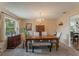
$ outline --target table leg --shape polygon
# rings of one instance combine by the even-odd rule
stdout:
[[[56,46],[56,52],[58,50],[59,46],[59,39],[55,40],[57,41]]]
[[[23,40],[23,50],[25,46],[25,42]]]
[[[26,40],[25,44],[26,48],[26,52],[28,52],[28,48],[27,43],[29,41]]]

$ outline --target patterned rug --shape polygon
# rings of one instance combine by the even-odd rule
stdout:
[[[25,52],[27,51],[21,47],[17,47],[16,49],[8,49],[2,54],[0,55],[3,56],[79,56],[79,52],[77,51],[73,48],[71,48],[61,43],[58,51],[57,51],[54,49],[52,49],[52,52],[49,52],[48,49],[35,49],[35,52],[33,54],[30,49],[29,52]]]

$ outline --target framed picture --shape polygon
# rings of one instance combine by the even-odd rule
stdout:
[[[36,25],[36,31],[39,32],[44,32],[45,30],[45,25]]]
[[[26,23],[26,29],[28,30],[32,30],[32,23]]]

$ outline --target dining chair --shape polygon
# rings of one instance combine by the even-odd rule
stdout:
[[[56,37],[60,40],[62,33],[63,32],[57,32],[56,35]],[[54,41],[51,41],[53,47],[55,45],[56,47],[56,41],[52,40]]]
[[[28,37],[32,37],[34,33],[32,31],[28,31]],[[34,41],[28,41],[28,48],[31,49],[31,43]]]
[[[29,31],[29,37],[33,36],[34,37],[39,37],[39,32],[33,32]],[[28,44],[28,48],[31,49],[32,47],[32,43],[39,42],[39,40],[34,40],[36,41],[33,40],[31,41],[29,41]]]
[[[47,36],[48,36],[48,33],[46,32],[42,32],[42,37]],[[43,42],[48,42],[48,39],[47,41],[45,40],[46,41],[42,40],[40,41]]]
[[[37,37],[39,37],[39,32],[34,32],[34,36]]]
[[[79,37],[79,33],[74,33],[73,38],[73,44],[77,43],[75,44],[78,46]]]
[[[32,42],[32,52],[34,52],[34,49],[41,48],[47,48],[45,47],[49,48],[50,53],[51,52],[51,48],[52,46],[51,42],[47,41],[49,42],[43,42],[43,39],[42,41],[38,40],[40,41],[36,41]],[[34,36],[38,36],[38,33],[34,33]],[[44,31],[43,34],[44,36],[47,35]]]
[[[49,34],[46,32],[42,32],[42,36],[47,36]]]
[[[60,39],[62,32],[57,32],[57,35],[56,36]]]
[[[33,36],[33,32],[32,31],[28,31],[29,36]]]

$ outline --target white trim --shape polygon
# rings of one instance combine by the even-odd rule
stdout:
[[[5,31],[6,27],[6,19],[8,19],[14,21],[15,21],[15,28],[16,34],[15,35],[19,34],[19,22],[16,20],[10,17],[6,16],[5,15],[3,19],[4,21],[4,33],[6,37],[6,29]],[[18,31],[17,29],[18,27]]]

